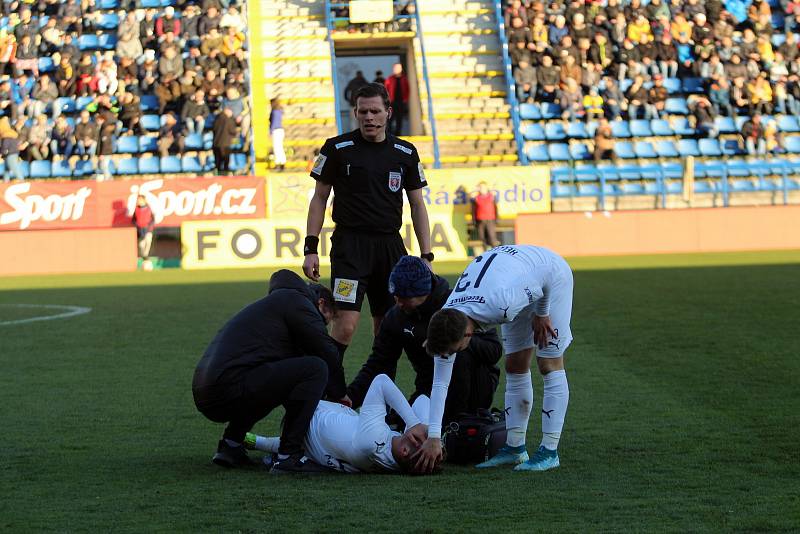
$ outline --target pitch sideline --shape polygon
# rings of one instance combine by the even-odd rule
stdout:
[[[91,312],[92,308],[87,307],[63,305],[41,304],[4,304],[0,303],[0,306],[23,308],[41,308],[55,310],[65,310],[64,312],[53,315],[37,316],[29,318],[9,321],[0,321],[0,326],[4,326],[28,323],[33,322],[67,318],[85,314]]]

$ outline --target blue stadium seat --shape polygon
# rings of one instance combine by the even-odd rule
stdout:
[[[665,110],[668,114],[675,115],[689,115],[689,110],[687,104],[686,99],[679,97],[671,97],[666,100],[665,105]]]
[[[672,127],[675,135],[682,136],[690,136],[695,135],[695,130],[689,123],[687,117],[677,117],[672,123]]]
[[[210,150],[212,149],[213,137],[213,133],[211,132],[205,132],[203,135],[204,149],[206,150]]]
[[[730,187],[732,191],[737,192],[751,192],[756,190],[755,184],[750,180],[737,179],[730,182]]]
[[[744,124],[749,118],[748,116],[738,116],[735,118],[736,130],[740,132]]]
[[[181,171],[184,173],[201,173],[203,169],[197,156],[183,156],[181,159]]]
[[[38,58],[38,68],[41,73],[47,73],[51,72],[55,70],[55,66],[53,61],[51,57],[46,56]]]
[[[728,156],[733,156],[744,155],[745,153],[744,149],[739,145],[739,141],[734,139],[729,139],[721,142],[721,150],[723,155]]]
[[[555,167],[551,169],[551,182],[556,183],[566,181],[571,181],[574,177],[572,168],[568,167]]]
[[[641,171],[642,167],[638,165],[625,165],[617,167],[617,172],[620,180],[640,180],[642,177]]]
[[[542,141],[546,139],[545,130],[540,124],[534,123],[532,124],[528,124],[524,131],[523,136],[525,140]],[[199,145],[197,149],[203,149],[203,140],[202,135],[198,134],[192,134],[197,136],[199,140]],[[187,148],[189,148],[188,137],[187,138]]]
[[[60,97],[55,100],[53,106],[54,109],[60,109],[62,113],[74,113],[77,109],[76,102],[74,98],[68,97]]]
[[[568,198],[574,196],[576,192],[576,190],[573,186],[564,184],[555,184],[552,189],[551,193],[554,198]]]
[[[657,153],[660,157],[671,158],[675,158],[680,156],[672,140],[660,140],[656,142],[655,149]]]
[[[36,160],[31,163],[30,167],[29,176],[32,178],[51,178],[51,162],[46,160]]]
[[[23,177],[30,177],[31,175],[31,170],[30,168],[31,166],[29,162],[24,160],[20,160],[19,162],[19,166],[21,173]]]
[[[695,165],[695,178],[720,178],[727,175],[727,167],[721,162],[700,162]]]
[[[132,175],[139,174],[138,163],[138,158],[134,157],[128,157],[117,161],[116,169],[116,174],[121,175]]]
[[[632,85],[634,80],[630,78],[626,78],[622,80],[621,80],[619,84],[620,91],[621,90],[624,94]]]
[[[247,168],[247,159],[245,153],[235,152],[230,155],[229,162],[229,167],[232,172],[242,174]]]
[[[632,136],[630,131],[628,122],[623,120],[621,121],[616,121],[616,120],[609,123],[611,124],[612,136],[618,138],[628,138]]]
[[[567,135],[563,125],[561,122],[548,122],[545,126],[545,134],[547,139],[551,141],[556,141],[566,139]]]
[[[718,139],[704,138],[699,140],[699,149],[702,156],[707,157],[718,157],[722,156],[722,153]]]
[[[621,194],[626,195],[640,195],[645,194],[645,190],[644,186],[640,183],[624,183],[619,185]]]
[[[85,177],[94,174],[95,170],[90,160],[78,160],[75,164],[73,171],[73,177]]]
[[[206,159],[204,165],[204,170],[205,172],[209,172],[214,171],[216,167],[215,158],[212,153],[211,155],[210,155]]]
[[[645,141],[636,141],[634,147],[634,151],[637,157],[649,159],[658,157],[658,155],[654,149],[652,143]]]
[[[204,150],[204,143],[202,135],[198,133],[194,133],[186,136],[185,141],[185,150]],[[542,141],[544,138],[543,131],[541,139]],[[526,134],[524,139],[529,139]]]
[[[719,116],[715,118],[715,126],[720,134],[732,134],[737,133],[736,125],[732,117]]]
[[[755,162],[741,161],[727,161],[725,162],[727,174],[734,177],[746,177],[751,175],[760,165],[755,164]]]
[[[800,136],[785,136],[785,147],[788,152],[796,154],[800,152]]]
[[[100,0],[99,4],[100,10],[116,10],[119,6],[119,0]]]
[[[784,115],[779,117],[777,121],[778,127],[781,132],[788,133],[796,133],[800,132],[800,125],[796,116],[790,115]]]
[[[601,164],[597,166],[597,173],[606,181],[614,181],[620,178],[619,172],[619,168],[615,165],[611,164]]]
[[[580,196],[599,196],[600,192],[600,188],[598,184],[590,183],[583,183],[577,185],[577,194]]]
[[[598,180],[598,175],[599,173],[598,168],[591,164],[582,164],[578,163],[573,170],[573,175],[575,180],[584,182],[589,181],[593,182]],[[571,149],[572,152],[572,146]]]
[[[98,36],[94,34],[87,33],[82,35],[78,39],[78,47],[81,51],[101,49]]]
[[[168,156],[160,158],[160,168],[162,173],[181,173],[181,159],[177,156]]]
[[[142,95],[140,99],[140,108],[143,113],[145,113],[159,110],[159,105],[157,97],[155,95],[151,95]]]
[[[586,130],[589,138],[593,138],[595,135],[596,131],[598,127],[598,122],[596,121],[589,121],[586,125]]]
[[[575,143],[570,146],[570,153],[573,159],[578,160],[587,160],[592,158],[592,154],[585,143]]]
[[[142,127],[148,131],[158,131],[160,128],[160,120],[158,115],[151,114],[142,115],[141,122]]]
[[[107,14],[102,14],[96,26],[101,29],[108,30],[116,29],[120,23],[118,15],[115,13],[105,13]]]
[[[570,138],[585,139],[589,138],[590,134],[587,130],[586,125],[582,122],[577,121],[573,121],[568,124],[567,131],[567,136]]]
[[[620,141],[615,144],[614,151],[617,155],[619,157],[623,159],[634,159],[637,157],[634,151],[633,146],[630,142],[624,141]]]
[[[546,162],[550,160],[549,155],[546,144],[538,144],[530,146],[527,150],[527,156],[530,161],[542,162]]]
[[[543,119],[548,120],[561,117],[562,111],[561,106],[556,103],[541,103],[541,114]]]
[[[664,178],[669,179],[679,179],[683,177],[683,166],[679,163],[664,163],[661,167]]]
[[[681,92],[681,80],[678,78],[663,78],[663,85],[667,90],[669,95],[679,93]]]
[[[105,33],[100,35],[99,40],[99,46],[104,50],[113,50],[116,48],[117,40],[118,40],[116,34]]]
[[[58,178],[64,178],[73,176],[73,171],[69,164],[67,160],[62,159],[52,163],[51,170],[51,176]]]
[[[128,154],[135,154],[139,152],[139,138],[136,136],[122,136],[118,138],[115,152],[119,153]]]
[[[785,34],[779,33],[775,33],[777,34],[773,34],[771,38],[771,42],[774,48],[778,48],[779,47],[786,41],[786,37]]]
[[[683,157],[689,156],[693,156],[697,157],[701,155],[700,154],[697,141],[694,139],[679,139],[677,146],[679,154]]]
[[[82,96],[77,98],[76,103],[76,111],[80,111],[84,110],[87,106],[93,102],[93,97],[89,96]]]
[[[160,5],[160,0],[141,0],[141,7],[146,9],[151,8],[159,8],[161,4]]]
[[[651,137],[653,134],[650,127],[650,121],[646,120],[639,119],[635,120],[631,120],[629,123],[631,133],[633,137]]]
[[[705,90],[705,78],[683,78],[682,81],[682,88],[683,92],[688,93],[703,93]]]
[[[138,139],[139,144],[138,151],[141,152],[156,152],[158,149],[157,138],[150,136],[140,136]]]
[[[524,103],[519,105],[519,110],[520,118],[526,120],[542,120],[541,112],[538,105],[530,103]]]
[[[571,157],[567,143],[553,143],[548,145],[549,159],[553,161],[569,161]]]
[[[651,131],[654,136],[673,136],[674,132],[670,126],[668,121],[663,119],[653,119],[650,125]]]
[[[155,156],[151,156],[149,157],[143,157],[139,158],[139,172],[142,174],[158,174],[160,171],[160,158]]]

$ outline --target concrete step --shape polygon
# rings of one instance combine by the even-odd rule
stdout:
[[[331,73],[331,67],[330,63],[322,62],[313,62],[313,64],[302,62],[287,62],[285,63],[265,63],[262,65],[264,76],[270,78],[289,78],[326,77],[330,77]]]
[[[436,124],[438,134],[486,134],[513,133],[513,128],[510,119],[437,119]]]
[[[428,56],[426,61],[429,72],[476,72],[501,71],[504,67],[502,58],[497,56],[457,56],[453,57],[433,56]]]
[[[506,91],[505,77],[453,78],[430,78],[431,93],[435,95],[438,93],[469,92]],[[424,90],[424,83],[421,88]]]
[[[285,41],[262,41],[259,45],[259,50],[264,57],[304,57],[313,56],[315,57],[330,56],[329,44],[325,41],[299,41],[287,40]]]
[[[329,118],[335,116],[334,103],[330,102],[319,103],[315,102],[293,103],[289,100],[289,104],[284,104],[284,118],[306,119],[317,118]],[[294,96],[289,93],[282,98],[291,99]],[[283,95],[286,93],[282,92],[279,94]]]
[[[462,31],[478,29],[496,29],[496,23],[493,14],[476,15],[472,16],[466,15],[460,15],[457,11],[452,13],[442,14],[437,13],[426,15],[421,15],[421,24],[425,31],[451,30],[456,31]]]
[[[428,28],[425,28],[424,38],[425,42],[426,52],[437,52],[450,50],[454,48],[461,49],[465,48],[470,49],[476,49],[480,47],[495,50],[499,47],[497,35],[465,35],[455,31],[453,34],[443,35],[438,34],[434,35],[428,35]]]
[[[483,99],[479,98],[459,99],[435,99],[433,105],[435,115],[441,114],[460,113],[489,113],[504,112],[509,110],[509,106],[503,99],[497,98],[489,98]]]
[[[461,12],[469,10],[484,9],[494,9],[493,2],[486,0],[425,0],[419,3],[418,11],[422,17],[425,12],[453,11],[457,11]]]
[[[283,36],[326,36],[327,32],[326,28],[315,21],[306,22],[286,21],[261,20],[261,26],[262,34],[266,36],[278,37]]]

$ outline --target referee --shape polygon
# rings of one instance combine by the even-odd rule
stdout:
[[[332,290],[338,311],[333,323],[332,334],[342,357],[354,334],[359,320],[364,294],[368,297],[376,334],[384,313],[395,303],[388,290],[388,279],[393,267],[406,252],[399,230],[402,224],[403,189],[408,197],[414,229],[423,258],[429,265],[434,258],[431,250],[429,220],[421,189],[427,185],[417,150],[412,144],[387,133],[386,126],[392,114],[388,93],[382,84],[371,83],[358,89],[355,95],[355,113],[358,129],[326,141],[313,165],[311,175],[316,181],[315,191],[309,206],[303,268],[305,275],[316,282],[319,278],[318,245],[328,199],[333,189],[335,195],[332,218],[336,226],[331,239]]]

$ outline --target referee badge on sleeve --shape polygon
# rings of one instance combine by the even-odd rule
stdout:
[[[315,160],[311,172],[318,175],[321,175],[323,169],[327,159],[327,156],[323,155],[324,154],[319,154]]]
[[[334,300],[338,302],[355,303],[357,294],[358,280],[339,278],[334,279]]]
[[[392,192],[396,192],[401,188],[402,177],[401,173],[397,172],[389,172],[389,183],[388,181],[389,188]]]

